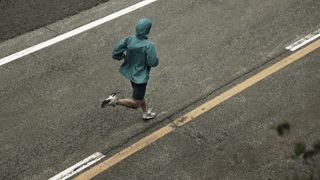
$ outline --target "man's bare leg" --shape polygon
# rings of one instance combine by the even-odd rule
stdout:
[[[120,105],[131,108],[137,108],[141,107],[143,111],[143,112],[147,112],[147,108],[146,103],[144,99],[143,100],[139,100],[131,99],[125,98],[127,99],[119,99],[116,104],[119,105]]]
[[[145,100],[145,99],[141,100],[137,100],[141,102],[139,102],[140,104],[141,109],[142,107],[143,112],[147,112],[147,106]]]

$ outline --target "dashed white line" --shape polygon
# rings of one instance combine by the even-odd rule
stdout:
[[[290,45],[286,47],[287,50],[294,51],[298,49],[312,41],[318,38],[319,36],[320,38],[320,29],[319,29],[314,32],[297,41]]]
[[[82,26],[66,33],[53,38],[30,47],[18,52],[8,56],[1,59],[0,60],[0,66],[30,54],[57,43],[81,33],[98,26],[102,24],[112,20],[129,13],[145,6],[155,2],[159,0],[144,0],[140,2],[121,10],[110,15],[104,17],[100,19],[94,21],[88,24]]]
[[[49,178],[49,180],[64,180],[80,172],[84,169],[99,161],[101,159],[105,157],[104,155],[98,152],[95,153],[85,159],[74,165],[61,172],[53,177]]]

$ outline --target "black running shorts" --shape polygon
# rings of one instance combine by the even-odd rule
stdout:
[[[131,81],[131,84],[133,89],[132,98],[138,100],[143,100],[145,95],[147,83],[143,84],[137,84]]]

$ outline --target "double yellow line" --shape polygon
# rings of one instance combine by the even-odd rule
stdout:
[[[197,117],[208,111],[227,100],[248,88],[269,76],[278,71],[308,54],[320,47],[320,40],[318,40],[300,50],[283,59],[275,64],[263,70],[219,95],[177,119],[165,126],[159,129],[119,152],[114,155],[91,168],[86,171],[75,178],[77,180],[86,180],[92,178],[111,167],[147,146],[173,131],[177,128],[180,127],[193,120]]]

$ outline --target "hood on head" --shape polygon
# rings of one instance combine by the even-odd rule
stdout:
[[[136,25],[136,36],[140,39],[148,39],[148,35],[150,31],[152,24],[152,23],[151,19],[147,18],[143,18],[139,20]]]

